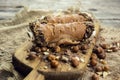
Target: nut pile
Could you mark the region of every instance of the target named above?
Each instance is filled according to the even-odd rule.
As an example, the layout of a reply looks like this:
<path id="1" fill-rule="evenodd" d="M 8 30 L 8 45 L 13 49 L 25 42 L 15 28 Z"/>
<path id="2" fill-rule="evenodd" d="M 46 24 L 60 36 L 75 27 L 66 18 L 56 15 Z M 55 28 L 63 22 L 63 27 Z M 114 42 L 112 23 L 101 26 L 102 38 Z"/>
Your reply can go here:
<path id="1" fill-rule="evenodd" d="M 110 73 L 109 71 L 110 69 L 106 61 L 105 62 L 106 54 L 107 53 L 114 52 L 118 52 L 116 51 L 120 50 L 120 41 L 116 42 L 113 42 L 109 44 L 103 43 L 102 43 L 97 46 L 96 45 L 94 49 L 93 50 L 93 54 L 92 52 L 90 63 L 90 67 L 93 68 L 93 69 L 95 73 L 94 75 L 93 73 L 92 80 L 99 80 L 99 78 L 100 76 L 105 77 Z"/>
<path id="2" fill-rule="evenodd" d="M 82 61 L 80 57 L 83 49 L 80 45 L 79 43 L 79 45 L 76 45 L 72 46 L 74 45 L 67 46 L 69 45 L 65 46 L 57 46 L 50 48 L 52 47 L 41 47 L 35 46 L 31 48 L 30 53 L 27 57 L 26 59 L 29 60 L 33 60 L 37 57 L 38 57 L 43 61 L 49 63 L 50 63 L 52 69 L 53 68 L 57 68 L 61 62 L 64 63 L 66 63 L 74 67 L 80 66 L 78 65 L 82 62 L 84 62 L 84 61 L 83 59 Z M 85 48 L 84 51 L 85 51 L 89 48 Z M 88 45 L 84 44 L 88 47 L 90 46 Z"/>
<path id="3" fill-rule="evenodd" d="M 33 40 L 34 45 L 32 47 L 30 51 L 30 53 L 26 59 L 30 60 L 34 60 L 37 57 L 39 57 L 41 61 L 45 61 L 43 62 L 48 63 L 51 65 L 51 68 L 56 68 L 61 64 L 59 63 L 63 63 L 71 65 L 73 67 L 78 67 L 80 64 L 80 62 L 84 62 L 84 60 L 80 58 L 82 53 L 85 55 L 86 52 L 89 47 L 90 43 L 89 39 L 93 33 L 94 29 L 94 27 L 93 22 L 91 18 L 85 14 L 81 14 L 83 13 L 79 14 L 71 14 L 55 16 L 46 16 L 40 20 L 37 21 L 33 23 L 30 23 L 30 28 L 34 35 L 35 39 L 36 40 Z"/>

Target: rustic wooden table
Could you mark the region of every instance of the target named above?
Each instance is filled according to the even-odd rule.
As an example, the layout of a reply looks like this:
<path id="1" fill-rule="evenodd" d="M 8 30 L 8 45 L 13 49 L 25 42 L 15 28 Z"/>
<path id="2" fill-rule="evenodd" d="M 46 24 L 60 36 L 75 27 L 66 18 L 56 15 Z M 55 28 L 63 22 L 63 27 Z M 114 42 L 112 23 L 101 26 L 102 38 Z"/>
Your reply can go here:
<path id="1" fill-rule="evenodd" d="M 62 9 L 66 9 L 72 7 L 76 8 L 75 7 L 79 8 L 79 6 L 81 11 L 86 11 L 92 13 L 93 13 L 93 16 L 94 14 L 96 18 L 100 20 L 101 24 L 103 24 L 105 26 L 110 26 L 119 27 L 120 21 L 120 0 L 73 0 L 75 1 L 71 0 L 67 1 L 68 0 L 51 0 L 53 1 L 48 0 L 44 1 L 45 0 L 27 0 L 23 1 L 19 0 L 12 1 L 8 0 L 0 0 L 0 20 L 4 20 L 13 18 L 14 15 L 15 17 L 16 12 L 18 12 L 22 7 L 23 9 L 23 6 L 29 7 L 31 9 L 47 9 L 51 10 Z"/>

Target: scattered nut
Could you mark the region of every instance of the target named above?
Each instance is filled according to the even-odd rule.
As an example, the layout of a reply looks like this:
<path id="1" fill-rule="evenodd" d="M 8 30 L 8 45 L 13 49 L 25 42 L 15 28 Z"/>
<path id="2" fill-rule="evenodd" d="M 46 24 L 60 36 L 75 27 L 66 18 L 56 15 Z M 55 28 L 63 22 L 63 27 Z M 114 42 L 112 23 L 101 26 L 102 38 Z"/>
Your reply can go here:
<path id="1" fill-rule="evenodd" d="M 60 52 L 61 50 L 62 49 L 58 46 L 55 47 L 55 52 Z"/>
<path id="2" fill-rule="evenodd" d="M 78 52 L 79 48 L 79 46 L 73 46 L 72 49 L 74 52 Z"/>
<path id="3" fill-rule="evenodd" d="M 33 60 L 37 57 L 36 54 L 31 53 L 25 58 L 28 60 Z"/>
<path id="4" fill-rule="evenodd" d="M 49 58 L 47 59 L 51 61 L 56 59 L 56 56 L 51 54 L 47 57 Z"/>
<path id="5" fill-rule="evenodd" d="M 103 74 L 103 72 L 96 72 L 97 75 L 102 76 Z"/>
<path id="6" fill-rule="evenodd" d="M 62 61 L 67 62 L 68 62 L 69 59 L 65 56 L 62 56 L 61 59 Z"/>
<path id="7" fill-rule="evenodd" d="M 80 58 L 80 61 L 84 63 L 86 61 L 82 58 Z"/>
<path id="8" fill-rule="evenodd" d="M 97 64 L 97 60 L 93 59 L 90 61 L 90 63 L 92 66 L 96 66 Z"/>
<path id="9" fill-rule="evenodd" d="M 107 72 L 103 72 L 103 78 L 104 78 L 110 73 Z"/>
<path id="10" fill-rule="evenodd" d="M 73 57 L 77 59 L 76 60 L 80 61 L 80 58 L 77 56 Z"/>
<path id="11" fill-rule="evenodd" d="M 104 53 L 101 53 L 96 55 L 99 57 L 97 58 L 104 59 L 106 58 L 106 54 Z"/>
<path id="12" fill-rule="evenodd" d="M 74 57 L 72 57 L 71 62 L 73 67 L 77 67 L 79 65 L 79 61 Z"/>
<path id="13" fill-rule="evenodd" d="M 60 56 L 56 56 L 56 60 L 59 60 L 60 58 Z"/>
<path id="14" fill-rule="evenodd" d="M 35 47 L 35 51 L 37 52 L 41 52 L 41 49 L 39 47 Z"/>
<path id="15" fill-rule="evenodd" d="M 97 56 L 94 52 L 93 54 L 92 52 L 91 59 L 93 59 L 97 60 Z"/>
<path id="16" fill-rule="evenodd" d="M 100 44 L 100 46 L 104 49 L 108 49 L 109 47 L 109 45 L 107 44 Z"/>
<path id="17" fill-rule="evenodd" d="M 104 60 L 102 59 L 101 58 L 100 63 L 105 64 L 106 64 L 108 63 Z"/>
<path id="18" fill-rule="evenodd" d="M 81 46 L 81 50 L 87 50 L 88 49 L 88 45 L 86 44 Z"/>
<path id="19" fill-rule="evenodd" d="M 52 60 L 51 63 L 51 67 L 53 68 L 57 68 L 59 64 L 60 63 L 56 60 Z"/>
<path id="20" fill-rule="evenodd" d="M 98 66 L 95 68 L 96 72 L 101 72 L 102 71 L 102 67 L 100 66 Z"/>
<path id="21" fill-rule="evenodd" d="M 49 52 L 43 52 L 44 55 L 49 55 Z"/>
<path id="22" fill-rule="evenodd" d="M 104 52 L 103 48 L 101 47 L 99 47 L 95 49 L 95 53 L 99 54 Z"/>
<path id="23" fill-rule="evenodd" d="M 106 65 L 103 67 L 103 71 L 108 71 L 109 70 L 109 66 Z"/>
<path id="24" fill-rule="evenodd" d="M 45 66 L 42 68 L 46 69 L 49 67 Z"/>
<path id="25" fill-rule="evenodd" d="M 107 49 L 106 52 L 111 53 L 112 51 L 113 50 Z"/>
<path id="26" fill-rule="evenodd" d="M 47 48 L 46 47 L 42 47 L 41 50 L 43 52 L 47 51 Z"/>
<path id="27" fill-rule="evenodd" d="M 95 74 L 92 76 L 92 80 L 99 80 L 99 76 L 96 74 Z"/>
<path id="28" fill-rule="evenodd" d="M 117 52 L 118 50 L 118 48 L 116 47 L 112 47 L 110 48 L 113 52 Z"/>

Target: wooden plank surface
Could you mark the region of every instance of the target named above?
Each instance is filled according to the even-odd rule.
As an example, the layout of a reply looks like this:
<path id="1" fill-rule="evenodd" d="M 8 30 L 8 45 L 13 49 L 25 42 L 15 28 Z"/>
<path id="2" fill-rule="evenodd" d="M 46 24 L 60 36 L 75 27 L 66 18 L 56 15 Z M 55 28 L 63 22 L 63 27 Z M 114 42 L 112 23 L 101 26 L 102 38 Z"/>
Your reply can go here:
<path id="1" fill-rule="evenodd" d="M 52 10 L 61 9 L 66 9 L 70 7 L 75 7 L 79 8 L 79 6 L 81 11 L 86 11 L 92 13 L 93 13 L 93 15 L 99 19 L 100 19 L 101 22 L 106 24 L 106 20 L 108 22 L 110 22 L 110 24 L 114 26 L 115 21 L 118 24 L 120 20 L 120 4 L 119 6 L 120 0 L 89 0 L 91 1 L 87 0 L 69 0 L 69 2 L 66 0 L 53 0 L 51 1 L 47 0 L 45 1 L 41 0 L 37 0 L 31 1 L 33 0 L 28 1 L 28 0 L 23 1 L 19 0 L 12 1 L 6 0 L 1 0 L 0 3 L 0 17 L 1 21 L 3 19 L 8 19 L 12 18 L 15 14 L 15 13 L 19 11 L 22 6 L 27 6 L 31 9 L 48 9 Z"/>

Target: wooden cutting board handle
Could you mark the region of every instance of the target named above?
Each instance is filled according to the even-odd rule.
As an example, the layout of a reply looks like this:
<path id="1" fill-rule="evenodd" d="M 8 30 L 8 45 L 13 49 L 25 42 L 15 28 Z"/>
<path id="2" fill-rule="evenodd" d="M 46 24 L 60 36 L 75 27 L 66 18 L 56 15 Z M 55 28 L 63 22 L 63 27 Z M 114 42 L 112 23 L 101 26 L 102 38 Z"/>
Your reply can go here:
<path id="1" fill-rule="evenodd" d="M 33 69 L 24 80 L 45 80 L 45 79 L 44 75 L 43 75 L 39 73 L 38 73 L 37 69 Z"/>

